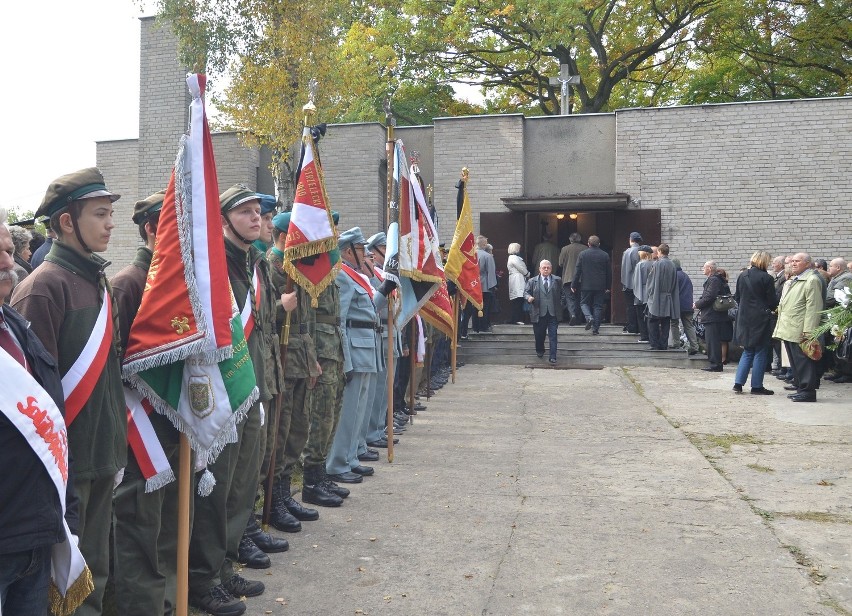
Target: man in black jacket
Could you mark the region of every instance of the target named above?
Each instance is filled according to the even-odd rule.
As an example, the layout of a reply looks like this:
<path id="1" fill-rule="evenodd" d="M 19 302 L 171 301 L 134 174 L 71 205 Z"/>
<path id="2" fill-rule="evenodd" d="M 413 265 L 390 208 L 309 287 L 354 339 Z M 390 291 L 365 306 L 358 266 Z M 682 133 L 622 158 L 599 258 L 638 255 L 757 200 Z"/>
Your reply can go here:
<path id="1" fill-rule="evenodd" d="M 13 409 L 0 409 L 0 466 L 8 471 L 0 476 L 0 587 L 0 612 L 17 615 L 46 614 L 48 609 L 48 590 L 50 578 L 52 545 L 66 540 L 62 519 L 62 508 L 56 488 L 43 463 L 27 439 L 6 416 Z M 14 268 L 12 237 L 0 219 L 0 353 L 6 353 L 20 362 L 23 358 L 29 372 L 64 414 L 63 391 L 56 363 L 29 327 L 29 323 L 12 308 L 2 304 L 16 283 Z M 65 518 L 73 535 L 78 533 L 77 505 L 72 486 L 70 463 Z M 0 373 L 0 389 L 10 385 L 4 381 L 10 375 Z"/>
<path id="2" fill-rule="evenodd" d="M 575 293 L 578 288 L 581 292 L 581 309 L 586 320 L 586 330 L 592 329 L 593 334 L 598 335 L 603 313 L 604 304 L 611 287 L 611 271 L 609 255 L 600 248 L 600 240 L 598 236 L 593 235 L 588 238 L 589 249 L 582 252 L 579 256 L 572 285 L 572 289 Z"/>

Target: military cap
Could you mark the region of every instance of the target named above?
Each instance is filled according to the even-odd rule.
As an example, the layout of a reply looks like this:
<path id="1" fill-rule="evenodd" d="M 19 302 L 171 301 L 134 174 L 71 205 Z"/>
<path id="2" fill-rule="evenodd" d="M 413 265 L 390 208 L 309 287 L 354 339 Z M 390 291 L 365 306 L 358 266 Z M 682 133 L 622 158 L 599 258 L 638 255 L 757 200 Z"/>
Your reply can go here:
<path id="1" fill-rule="evenodd" d="M 145 199 L 136 202 L 132 218 L 133 222 L 138 225 L 146 222 L 153 215 L 161 211 L 166 193 L 164 189 L 151 195 Z"/>
<path id="2" fill-rule="evenodd" d="M 255 193 L 260 202 L 261 206 L 261 216 L 276 211 L 278 206 L 278 200 L 274 196 L 260 193 Z"/>
<path id="3" fill-rule="evenodd" d="M 45 194 L 43 201 L 35 213 L 35 217 L 45 216 L 49 217 L 66 207 L 74 201 L 98 197 L 109 197 L 112 202 L 118 201 L 120 195 L 109 192 L 106 188 L 104 179 L 100 171 L 95 166 L 74 172 L 60 177 L 51 182 Z"/>
<path id="4" fill-rule="evenodd" d="M 220 195 L 220 209 L 223 214 L 249 201 L 253 200 L 260 201 L 258 194 L 248 189 L 245 185 L 239 184 L 235 184 Z"/>
<path id="5" fill-rule="evenodd" d="M 272 220 L 273 226 L 282 232 L 286 233 L 288 230 L 291 218 L 291 212 L 282 212 L 275 215 Z"/>
<path id="6" fill-rule="evenodd" d="M 354 227 L 340 234 L 338 241 L 338 248 L 343 249 L 351 245 L 366 245 L 367 241 L 364 237 L 360 227 Z"/>
<path id="7" fill-rule="evenodd" d="M 369 238 L 367 242 L 367 249 L 370 250 L 380 246 L 386 246 L 387 242 L 386 236 L 385 232 L 378 232 Z"/>
<path id="8" fill-rule="evenodd" d="M 640 242 L 644 241 L 640 233 L 635 231 L 630 233 L 630 241 Z"/>

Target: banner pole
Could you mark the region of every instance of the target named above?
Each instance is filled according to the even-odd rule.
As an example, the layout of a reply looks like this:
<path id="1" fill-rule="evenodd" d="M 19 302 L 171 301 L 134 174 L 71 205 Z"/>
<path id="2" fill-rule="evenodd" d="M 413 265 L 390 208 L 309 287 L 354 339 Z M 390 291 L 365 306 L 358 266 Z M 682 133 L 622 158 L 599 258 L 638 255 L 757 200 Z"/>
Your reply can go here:
<path id="1" fill-rule="evenodd" d="M 177 545 L 177 577 L 176 600 L 176 616 L 188 616 L 188 559 L 190 536 L 189 520 L 190 516 L 191 481 L 192 476 L 190 443 L 186 435 L 181 432 L 180 437 L 178 487 L 178 522 Z"/>
<path id="2" fill-rule="evenodd" d="M 393 355 L 394 341 L 394 313 L 395 305 L 394 296 L 392 292 L 388 298 L 388 307 L 387 330 L 388 334 L 387 355 L 387 404 L 386 421 L 387 457 L 388 463 L 392 463 L 394 458 L 394 425 L 393 421 L 395 364 Z M 395 161 L 395 139 L 394 132 L 395 122 L 391 111 L 390 98 L 385 100 L 386 124 L 386 156 L 387 168 L 386 191 L 387 210 L 386 215 L 386 228 L 390 229 L 391 215 L 391 205 L 393 200 Z"/>
<path id="3" fill-rule="evenodd" d="M 457 360 L 457 355 L 458 337 L 457 333 L 459 318 L 459 291 L 457 290 L 453 300 L 453 335 L 451 341 L 451 359 L 452 383 L 455 384 L 457 368 L 456 364 Z"/>

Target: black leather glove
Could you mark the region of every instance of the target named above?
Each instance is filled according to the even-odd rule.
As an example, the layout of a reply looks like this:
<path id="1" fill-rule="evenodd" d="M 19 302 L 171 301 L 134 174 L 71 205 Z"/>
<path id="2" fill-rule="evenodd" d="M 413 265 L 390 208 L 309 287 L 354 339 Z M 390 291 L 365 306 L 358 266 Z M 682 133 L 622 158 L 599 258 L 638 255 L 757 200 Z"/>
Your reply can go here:
<path id="1" fill-rule="evenodd" d="M 345 380 L 347 384 L 351 382 L 354 376 L 354 370 L 349 370 L 351 371 L 345 372 Z"/>
<path id="2" fill-rule="evenodd" d="M 378 292 L 387 297 L 393 290 L 397 288 L 397 283 L 389 279 L 385 279 L 378 288 Z"/>

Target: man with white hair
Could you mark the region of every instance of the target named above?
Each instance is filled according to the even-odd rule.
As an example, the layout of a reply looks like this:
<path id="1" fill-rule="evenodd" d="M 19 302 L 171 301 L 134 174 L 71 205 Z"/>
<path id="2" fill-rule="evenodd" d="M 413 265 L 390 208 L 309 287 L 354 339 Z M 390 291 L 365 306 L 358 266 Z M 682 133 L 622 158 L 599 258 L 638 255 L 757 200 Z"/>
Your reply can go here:
<path id="1" fill-rule="evenodd" d="M 561 279 L 557 276 L 552 275 L 552 263 L 548 260 L 542 260 L 539 265 L 539 275 L 530 279 L 527 283 L 524 290 L 524 297 L 531 306 L 530 319 L 534 330 L 536 354 L 541 359 L 544 354 L 544 339 L 546 334 L 549 342 L 549 362 L 554 365 L 557 361 L 557 332 L 559 317 L 561 310 Z"/>
<path id="2" fill-rule="evenodd" d="M 778 319 L 773 336 L 783 341 L 793 368 L 793 384 L 784 388 L 795 392 L 788 396 L 793 402 L 816 402 L 816 389 L 819 383 L 818 362 L 804 351 L 801 344 L 809 341 L 813 331 L 819 326 L 824 303 L 824 298 L 820 274 L 811 268 L 812 260 L 808 253 L 801 252 L 794 254 L 790 261 L 791 278 L 786 282 L 786 288 L 778 308 Z"/>

